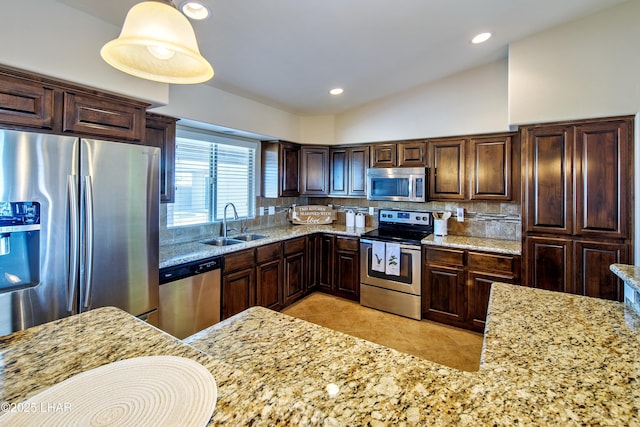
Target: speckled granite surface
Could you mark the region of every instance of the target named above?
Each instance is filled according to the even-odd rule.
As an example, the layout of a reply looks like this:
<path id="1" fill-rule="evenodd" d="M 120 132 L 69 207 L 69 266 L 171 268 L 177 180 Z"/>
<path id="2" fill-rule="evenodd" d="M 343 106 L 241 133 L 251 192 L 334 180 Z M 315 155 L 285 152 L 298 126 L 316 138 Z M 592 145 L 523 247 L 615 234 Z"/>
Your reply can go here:
<path id="1" fill-rule="evenodd" d="M 211 424 L 248 425 L 544 425 L 638 425 L 640 404 L 640 342 L 637 330 L 640 320 L 621 303 L 502 284 L 493 284 L 481 369 L 474 373 L 458 371 L 256 306 L 185 340 L 188 346 L 116 309 L 101 309 L 0 338 L 0 402 L 15 403 L 72 375 L 115 360 L 144 355 L 167 354 L 180 355 L 198 360 L 212 372 L 219 386 L 219 399 Z M 339 393 L 331 397 L 327 391 L 327 384 L 336 384 Z"/>
<path id="2" fill-rule="evenodd" d="M 627 284 L 635 288 L 636 291 L 640 291 L 640 268 L 639 266 L 624 264 L 612 264 L 609 269 L 613 272 L 619 277 Z"/>
<path id="3" fill-rule="evenodd" d="M 517 255 L 521 255 L 521 241 L 494 239 L 451 235 L 445 236 L 436 236 L 432 234 L 421 241 L 422 245 L 429 245 L 454 248 L 476 250 Z"/>
<path id="4" fill-rule="evenodd" d="M 353 236 L 359 236 L 362 232 L 371 230 L 373 228 L 358 229 L 352 228 L 348 228 L 344 225 L 292 225 L 290 226 L 278 227 L 256 230 L 250 232 L 267 236 L 266 238 L 253 241 L 228 246 L 218 247 L 205 244 L 198 242 L 192 242 L 177 244 L 161 245 L 159 254 L 160 264 L 160 268 L 170 267 L 182 263 L 228 253 L 296 237 L 303 236 L 319 232 Z"/>

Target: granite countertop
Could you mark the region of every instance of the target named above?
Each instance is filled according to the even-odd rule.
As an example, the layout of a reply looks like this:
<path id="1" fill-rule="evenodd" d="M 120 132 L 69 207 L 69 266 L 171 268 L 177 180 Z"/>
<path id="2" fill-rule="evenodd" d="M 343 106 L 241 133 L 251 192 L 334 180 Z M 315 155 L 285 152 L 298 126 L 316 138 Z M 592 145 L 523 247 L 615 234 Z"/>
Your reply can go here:
<path id="1" fill-rule="evenodd" d="M 187 262 L 224 254 L 292 238 L 308 235 L 319 232 L 358 237 L 363 233 L 372 230 L 372 226 L 362 229 L 348 228 L 344 225 L 331 224 L 333 225 L 296 225 L 276 227 L 264 229 L 251 230 L 251 233 L 266 235 L 266 238 L 233 245 L 220 247 L 204 244 L 199 241 L 164 245 L 160 245 L 160 268 L 170 267 Z M 521 255 L 521 241 L 516 241 L 474 237 L 456 236 L 437 236 L 431 235 L 420 242 L 425 245 L 434 245 L 446 247 L 479 250 L 492 252 Z"/>
<path id="2" fill-rule="evenodd" d="M 159 253 L 160 257 L 160 268 L 169 267 L 192 261 L 225 254 L 292 238 L 318 233 L 327 233 L 359 237 L 364 232 L 372 230 L 371 226 L 363 229 L 348 228 L 344 225 L 294 225 L 252 230 L 248 233 L 265 235 L 267 238 L 221 247 L 204 244 L 199 241 L 173 244 L 161 245 Z"/>
<path id="3" fill-rule="evenodd" d="M 621 303 L 504 284 L 493 284 L 480 371 L 463 372 L 256 306 L 186 339 L 184 343 L 119 310 L 105 307 L 0 338 L 0 403 L 17 403 L 77 373 L 114 361 L 144 355 L 177 355 L 197 360 L 212 372 L 218 385 L 218 401 L 211 424 L 254 425 L 436 425 L 638 425 L 640 405 L 640 345 L 638 331 L 640 319 Z"/>
<path id="4" fill-rule="evenodd" d="M 496 239 L 475 237 L 447 235 L 448 236 L 436 236 L 432 234 L 421 241 L 422 245 L 428 245 L 462 249 L 476 250 L 516 255 L 521 255 L 521 241 Z"/>

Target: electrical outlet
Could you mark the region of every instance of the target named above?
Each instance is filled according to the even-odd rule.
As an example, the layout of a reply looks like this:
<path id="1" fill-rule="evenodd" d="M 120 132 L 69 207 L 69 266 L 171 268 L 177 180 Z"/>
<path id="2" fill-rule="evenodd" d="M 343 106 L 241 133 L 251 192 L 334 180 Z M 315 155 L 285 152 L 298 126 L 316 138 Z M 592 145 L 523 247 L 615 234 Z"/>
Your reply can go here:
<path id="1" fill-rule="evenodd" d="M 259 216 L 264 216 L 265 212 L 264 207 L 259 207 Z"/>
<path id="2" fill-rule="evenodd" d="M 462 207 L 458 207 L 457 210 L 457 221 L 460 222 L 464 222 L 464 208 Z"/>
<path id="3" fill-rule="evenodd" d="M 375 214 L 375 208 L 373 207 L 369 207 L 368 210 L 369 215 L 372 216 Z"/>
<path id="4" fill-rule="evenodd" d="M 270 215 L 274 215 L 275 213 L 275 207 L 273 206 L 269 206 L 268 209 L 268 214 Z"/>

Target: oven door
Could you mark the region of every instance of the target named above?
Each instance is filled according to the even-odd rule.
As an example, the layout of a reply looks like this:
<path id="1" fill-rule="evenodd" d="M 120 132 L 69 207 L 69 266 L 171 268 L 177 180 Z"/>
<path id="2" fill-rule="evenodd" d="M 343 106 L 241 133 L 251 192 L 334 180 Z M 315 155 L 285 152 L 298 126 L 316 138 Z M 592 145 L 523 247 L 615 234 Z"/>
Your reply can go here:
<path id="1" fill-rule="evenodd" d="M 414 295 L 421 295 L 421 246 L 400 244 L 400 276 L 388 275 L 383 272 L 376 271 L 372 269 L 372 254 L 373 240 L 360 239 L 360 281 L 364 284 Z"/>

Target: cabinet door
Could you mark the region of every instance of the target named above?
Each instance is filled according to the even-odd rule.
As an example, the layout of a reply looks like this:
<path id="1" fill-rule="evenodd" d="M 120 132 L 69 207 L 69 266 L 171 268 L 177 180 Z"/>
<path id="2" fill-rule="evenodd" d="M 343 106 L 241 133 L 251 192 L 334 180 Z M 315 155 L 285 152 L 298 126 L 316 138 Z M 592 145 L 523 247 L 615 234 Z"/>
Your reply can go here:
<path id="1" fill-rule="evenodd" d="M 475 200 L 511 200 L 511 186 L 512 182 L 511 167 L 512 138 L 509 136 L 500 136 L 498 137 L 470 139 L 470 172 L 471 190 L 470 199 Z"/>
<path id="2" fill-rule="evenodd" d="M 65 91 L 63 95 L 64 102 L 63 123 L 62 131 L 91 136 L 105 137 L 119 140 L 142 141 L 144 136 L 145 124 L 145 108 L 139 105 L 126 103 L 122 101 L 81 94 Z"/>
<path id="3" fill-rule="evenodd" d="M 302 146 L 301 151 L 300 194 L 308 196 L 325 196 L 329 194 L 329 147 L 308 147 Z"/>
<path id="4" fill-rule="evenodd" d="M 348 148 L 330 148 L 330 195 L 335 196 L 348 196 L 349 180 L 349 169 L 347 153 Z"/>
<path id="5" fill-rule="evenodd" d="M 368 146 L 362 146 L 360 147 L 353 147 L 349 148 L 347 153 L 348 157 L 348 195 L 356 197 L 366 197 L 367 193 L 366 182 L 366 171 L 369 166 L 369 160 L 370 152 Z"/>
<path id="6" fill-rule="evenodd" d="M 297 252 L 297 253 L 286 255 L 284 259 L 284 298 L 285 306 L 290 304 L 305 295 L 305 288 L 306 262 L 306 257 L 304 252 Z"/>
<path id="7" fill-rule="evenodd" d="M 610 271 L 610 265 L 616 263 L 629 263 L 628 255 L 629 251 L 628 245 L 622 244 L 582 241 L 576 241 L 574 248 L 575 276 L 577 293 L 583 295 L 617 301 L 623 301 L 624 292 L 623 283 L 614 273 Z"/>
<path id="8" fill-rule="evenodd" d="M 318 287 L 319 271 L 322 268 L 320 262 L 320 248 L 321 236 L 315 233 L 314 235 L 308 236 L 306 258 L 307 256 L 307 280 L 306 284 L 307 292 L 314 291 Z"/>
<path id="9" fill-rule="evenodd" d="M 634 157 L 629 147 L 630 123 L 625 121 L 618 121 L 580 125 L 575 128 L 575 179 L 576 197 L 575 234 L 583 236 L 609 238 L 628 238 L 629 234 L 627 217 L 629 208 L 627 204 L 631 199 L 628 188 L 630 180 L 630 160 Z"/>
<path id="10" fill-rule="evenodd" d="M 428 157 L 426 143 L 425 141 L 411 141 L 413 142 L 397 143 L 397 165 L 400 167 L 426 167 Z"/>
<path id="11" fill-rule="evenodd" d="M 528 129 L 526 133 L 526 172 L 525 197 L 523 205 L 526 212 L 524 216 L 526 223 L 525 227 L 526 231 L 547 232 L 558 234 L 571 234 L 573 217 L 572 154 L 573 131 L 571 127 L 559 126 L 555 127 Z"/>
<path id="12" fill-rule="evenodd" d="M 278 173 L 279 173 L 280 187 L 280 196 L 285 197 L 295 197 L 300 194 L 299 185 L 299 166 L 300 146 L 295 144 L 285 143 L 281 143 L 279 151 L 280 151 L 280 165 Z"/>
<path id="13" fill-rule="evenodd" d="M 54 89 L 38 82 L 29 81 L 2 75 L 0 78 L 0 123 L 4 125 L 18 126 L 22 126 L 39 129 L 52 129 L 54 126 Z"/>
<path id="14" fill-rule="evenodd" d="M 395 167 L 397 164 L 397 148 L 396 144 L 377 144 L 371 146 L 371 168 L 386 167 Z"/>
<path id="15" fill-rule="evenodd" d="M 430 168 L 429 195 L 429 200 L 462 200 L 466 198 L 466 180 L 465 153 L 465 140 L 455 139 L 457 140 L 435 141 L 429 141 Z"/>
<path id="16" fill-rule="evenodd" d="M 514 277 L 510 275 L 501 275 L 477 271 L 469 270 L 467 273 L 467 314 L 466 319 L 470 324 L 471 329 L 480 332 L 484 331 L 488 308 L 491 286 L 493 282 L 511 283 L 515 283 Z"/>
<path id="17" fill-rule="evenodd" d="M 221 302 L 222 306 L 222 318 L 223 320 L 255 305 L 255 270 L 253 266 L 251 268 L 224 275 L 223 277 Z"/>
<path id="18" fill-rule="evenodd" d="M 281 310 L 283 300 L 282 289 L 282 259 L 276 259 L 271 261 L 256 265 L 256 297 L 257 305 L 269 308 L 275 310 Z"/>
<path id="19" fill-rule="evenodd" d="M 336 236 L 335 243 L 336 250 L 334 256 L 334 288 L 337 295 L 353 300 L 359 301 L 360 276 L 359 271 L 360 266 L 359 259 L 359 239 L 342 236 Z"/>
<path id="20" fill-rule="evenodd" d="M 427 265 L 424 271 L 422 303 L 423 318 L 440 322 L 451 324 L 459 324 L 463 322 L 465 313 L 465 294 L 464 289 L 465 285 L 464 278 L 465 274 L 463 268 L 435 265 Z"/>
<path id="21" fill-rule="evenodd" d="M 161 203 L 173 203 L 175 195 L 174 191 L 175 187 L 175 149 L 176 119 L 147 113 L 146 122 L 144 145 L 158 147 L 161 149 L 160 160 L 160 199 Z"/>
<path id="22" fill-rule="evenodd" d="M 331 293 L 333 289 L 333 256 L 335 236 L 325 234 L 321 234 L 320 238 L 317 256 L 318 287 L 323 291 Z"/>
<path id="23" fill-rule="evenodd" d="M 572 244 L 571 240 L 559 238 L 526 237 L 526 256 L 527 286 L 554 291 L 575 293 L 574 280 L 572 279 L 571 262 L 571 248 Z"/>

